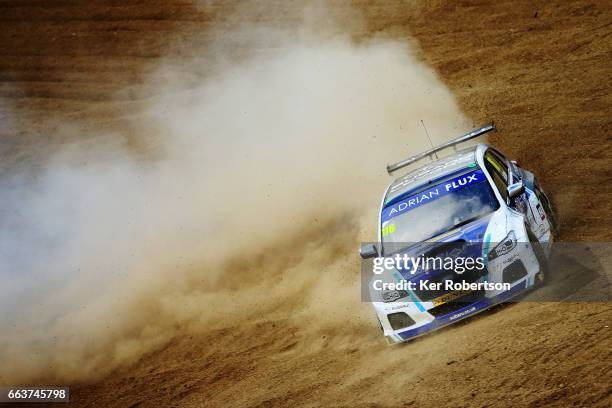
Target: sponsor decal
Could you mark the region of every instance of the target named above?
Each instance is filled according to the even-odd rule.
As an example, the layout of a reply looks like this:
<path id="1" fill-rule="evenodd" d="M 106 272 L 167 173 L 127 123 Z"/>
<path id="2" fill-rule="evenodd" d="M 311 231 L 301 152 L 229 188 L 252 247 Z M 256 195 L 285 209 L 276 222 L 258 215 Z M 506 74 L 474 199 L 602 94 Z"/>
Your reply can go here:
<path id="1" fill-rule="evenodd" d="M 540 204 L 538 203 L 536 207 L 538 211 L 542 221 L 546 219 L 546 215 L 545 212 Z"/>
<path id="2" fill-rule="evenodd" d="M 409 197 L 384 209 L 381 217 L 383 222 L 391 219 L 407 211 L 463 188 L 469 185 L 484 181 L 486 178 L 483 171 L 479 169 L 447 181 L 436 186 Z"/>
<path id="3" fill-rule="evenodd" d="M 432 301 L 434 307 L 437 306 L 447 303 L 462 297 L 471 293 L 473 292 L 471 291 L 455 291 L 442 296 L 441 296 L 437 298 Z"/>
<path id="4" fill-rule="evenodd" d="M 476 309 L 476 307 L 471 307 L 471 308 L 456 314 L 450 317 L 449 320 L 452 321 L 465 316 L 475 311 Z"/>
<path id="5" fill-rule="evenodd" d="M 527 213 L 527 204 L 525 200 L 525 194 L 523 194 L 521 195 L 514 200 L 517 210 L 523 213 Z"/>

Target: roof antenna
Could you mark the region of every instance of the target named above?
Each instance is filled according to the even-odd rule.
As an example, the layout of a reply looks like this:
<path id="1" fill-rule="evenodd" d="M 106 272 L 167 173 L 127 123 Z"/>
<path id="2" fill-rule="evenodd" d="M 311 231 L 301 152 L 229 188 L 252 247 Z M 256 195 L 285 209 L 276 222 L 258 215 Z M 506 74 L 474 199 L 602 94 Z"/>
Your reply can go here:
<path id="1" fill-rule="evenodd" d="M 433 149 L 434 147 L 431 139 L 427 129 L 425 125 L 423 120 L 421 120 L 422 125 L 424 129 L 429 141 L 432 148 Z M 435 155 L 436 159 L 438 159 L 437 153 L 436 152 L 432 153 Z M 431 156 L 430 157 L 431 159 Z"/>

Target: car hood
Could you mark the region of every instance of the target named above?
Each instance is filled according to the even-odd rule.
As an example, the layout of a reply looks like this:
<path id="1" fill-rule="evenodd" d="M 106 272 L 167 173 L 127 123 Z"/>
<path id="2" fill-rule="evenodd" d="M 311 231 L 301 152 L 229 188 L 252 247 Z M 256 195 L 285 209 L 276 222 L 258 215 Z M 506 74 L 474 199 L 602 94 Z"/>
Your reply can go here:
<path id="1" fill-rule="evenodd" d="M 416 243 L 396 252 L 392 256 L 398 254 L 402 256 L 405 254 L 410 257 L 429 256 L 433 257 L 436 256 L 471 257 L 476 258 L 481 256 L 486 259 L 486 253 L 489 242 L 488 237 L 488 229 L 495 214 L 489 214 L 460 227 L 434 237 L 424 242 Z M 419 272 L 410 271 L 398 270 L 403 277 L 408 280 L 423 274 Z"/>

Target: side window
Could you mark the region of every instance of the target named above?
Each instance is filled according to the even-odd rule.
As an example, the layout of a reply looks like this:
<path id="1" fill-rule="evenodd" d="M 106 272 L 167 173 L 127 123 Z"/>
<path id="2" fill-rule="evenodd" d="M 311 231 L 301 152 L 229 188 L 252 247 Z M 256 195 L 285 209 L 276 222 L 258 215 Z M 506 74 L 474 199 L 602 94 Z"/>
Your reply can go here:
<path id="1" fill-rule="evenodd" d="M 521 179 L 517 164 L 510 161 L 502 154 L 500 152 L 491 149 L 491 154 L 498 159 L 502 163 L 506 165 L 502 166 L 506 169 L 509 167 L 510 172 L 509 173 L 512 178 L 509 182 L 507 182 L 508 185 L 520 181 Z"/>
<path id="2" fill-rule="evenodd" d="M 499 191 L 503 198 L 507 200 L 508 172 L 508 168 L 504 160 L 502 159 L 491 150 L 487 150 L 484 156 L 485 165 Z"/>

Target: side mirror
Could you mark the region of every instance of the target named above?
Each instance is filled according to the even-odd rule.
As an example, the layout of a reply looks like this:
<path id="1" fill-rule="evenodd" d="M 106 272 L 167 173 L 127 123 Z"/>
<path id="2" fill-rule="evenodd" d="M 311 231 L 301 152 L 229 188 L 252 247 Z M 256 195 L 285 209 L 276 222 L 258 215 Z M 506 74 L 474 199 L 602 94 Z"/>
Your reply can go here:
<path id="1" fill-rule="evenodd" d="M 508 198 L 513 199 L 525 192 L 525 187 L 523 181 L 521 180 L 517 182 L 509 185 L 507 188 Z"/>
<path id="2" fill-rule="evenodd" d="M 365 259 L 378 257 L 379 254 L 377 246 L 374 244 L 365 244 L 360 247 L 360 255 L 362 259 Z"/>

